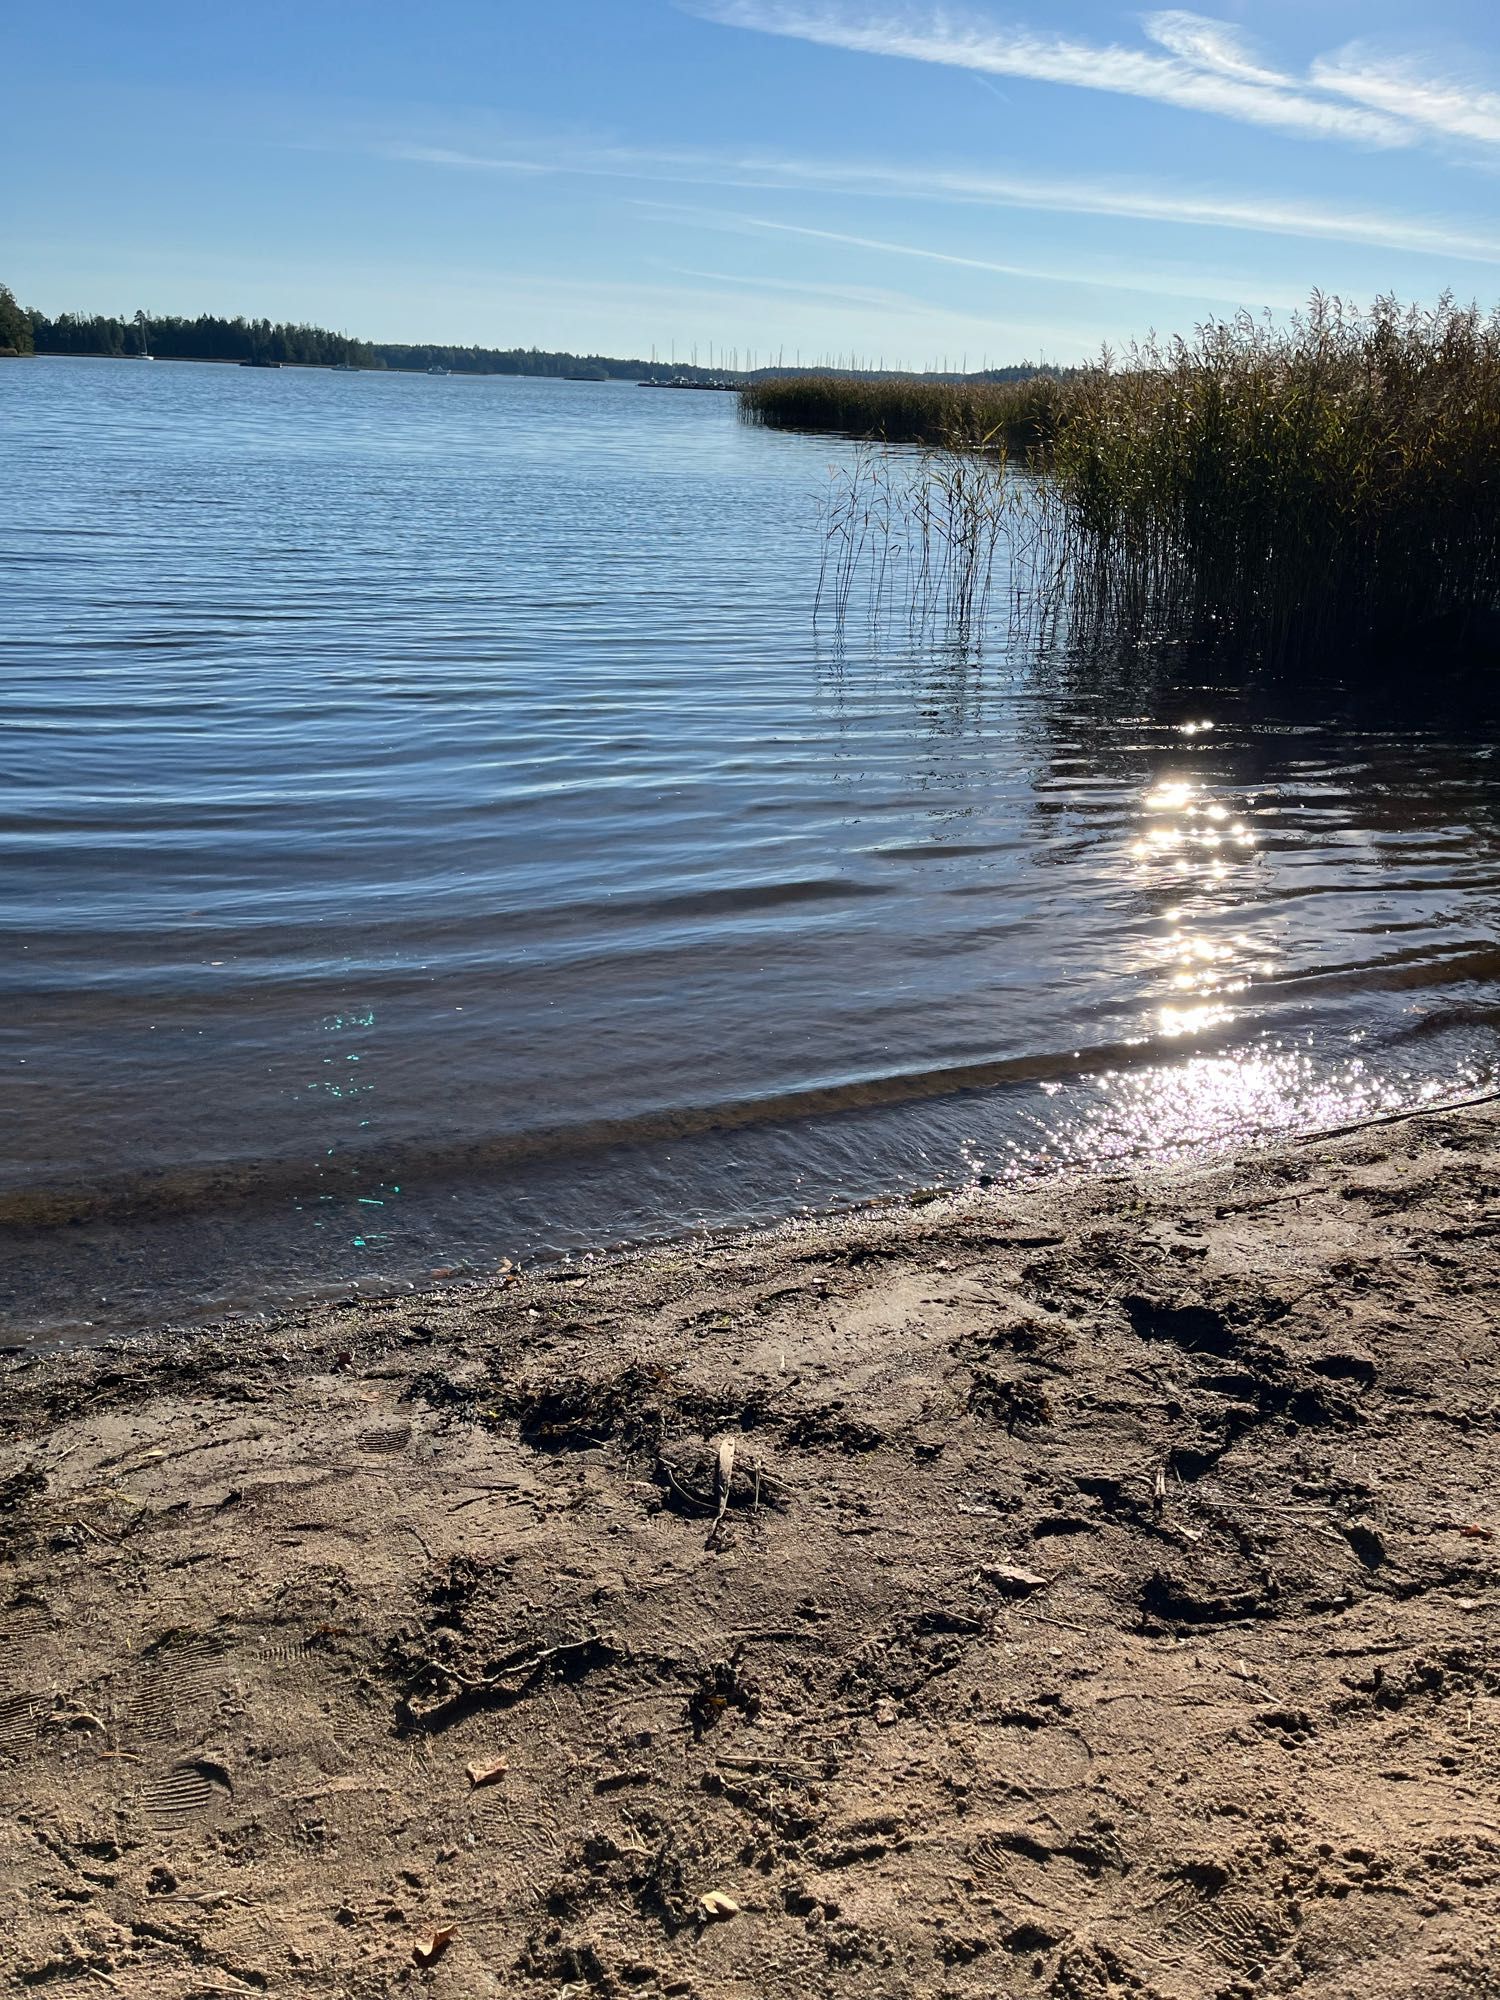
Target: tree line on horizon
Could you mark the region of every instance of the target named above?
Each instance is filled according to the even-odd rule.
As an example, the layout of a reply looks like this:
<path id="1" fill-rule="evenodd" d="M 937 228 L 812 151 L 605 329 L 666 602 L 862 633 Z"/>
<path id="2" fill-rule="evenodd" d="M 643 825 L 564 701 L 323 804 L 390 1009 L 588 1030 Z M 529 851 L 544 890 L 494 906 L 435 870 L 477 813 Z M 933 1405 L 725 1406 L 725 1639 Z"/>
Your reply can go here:
<path id="1" fill-rule="evenodd" d="M 379 365 L 393 369 L 418 372 L 437 367 L 456 374 L 519 374 L 576 379 L 666 380 L 678 375 L 695 379 L 709 377 L 710 370 L 634 359 L 525 348 L 504 349 L 424 343 L 374 343 L 373 350 Z"/>
<path id="2" fill-rule="evenodd" d="M 142 321 L 107 315 L 64 314 L 53 320 L 35 310 L 24 315 L 29 324 L 30 345 L 19 350 L 41 354 L 136 358 L 144 351 L 161 358 L 227 362 L 248 361 L 303 365 L 374 367 L 380 365 L 369 345 L 347 335 L 314 326 L 202 314 L 192 319 L 181 316 L 149 317 Z"/>
<path id="3" fill-rule="evenodd" d="M 709 379 L 718 372 L 682 364 L 515 347 L 506 349 L 441 344 L 374 343 L 312 325 L 203 314 L 193 317 L 65 313 L 54 318 L 19 305 L 8 288 L 0 286 L 0 352 L 132 359 L 147 351 L 158 358 L 216 362 L 244 361 L 418 372 L 434 369 L 463 374 L 501 374 L 598 379 Z"/>
<path id="4" fill-rule="evenodd" d="M 497 374 L 597 380 L 619 379 L 657 382 L 765 379 L 789 372 L 775 367 L 752 371 L 712 369 L 676 360 L 648 360 L 517 347 L 500 349 L 473 345 L 370 342 L 312 325 L 202 314 L 195 317 L 145 315 L 147 351 L 164 359 L 227 362 L 245 361 L 416 372 L 443 370 L 456 374 Z M 55 318 L 20 306 L 9 289 L 0 284 L 0 353 L 132 358 L 142 353 L 140 317 L 67 312 Z M 955 379 L 997 382 L 1028 380 L 1039 374 L 1072 372 L 1024 362 Z M 904 370 L 847 370 L 849 376 L 874 380 L 902 378 Z"/>
<path id="5" fill-rule="evenodd" d="M 132 358 L 147 352 L 158 358 L 216 362 L 248 361 L 375 370 L 423 371 L 437 368 L 464 374 L 515 374 L 593 379 L 709 379 L 711 371 L 690 366 L 529 348 L 500 349 L 439 344 L 374 343 L 312 325 L 202 314 L 195 317 L 66 313 L 54 318 L 20 305 L 8 287 L 0 286 L 0 353 Z"/>

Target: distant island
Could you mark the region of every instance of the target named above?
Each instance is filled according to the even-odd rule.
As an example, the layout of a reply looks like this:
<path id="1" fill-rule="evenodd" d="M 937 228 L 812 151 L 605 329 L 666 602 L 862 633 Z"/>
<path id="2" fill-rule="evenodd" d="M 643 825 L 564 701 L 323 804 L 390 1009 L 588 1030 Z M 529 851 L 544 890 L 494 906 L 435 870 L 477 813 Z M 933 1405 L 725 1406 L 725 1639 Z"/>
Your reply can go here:
<path id="1" fill-rule="evenodd" d="M 138 357 L 144 350 L 157 358 L 228 363 L 238 362 L 477 375 L 522 375 L 598 381 L 617 379 L 661 383 L 747 382 L 792 372 L 779 366 L 750 370 L 702 367 L 690 361 L 628 358 L 524 348 L 371 342 L 315 326 L 242 317 L 63 314 L 55 318 L 19 305 L 8 288 L 0 286 L 0 354 Z M 966 376 L 934 373 L 926 380 L 1025 381 L 1046 369 L 1023 362 Z M 874 380 L 904 377 L 905 371 L 840 369 L 831 372 Z"/>

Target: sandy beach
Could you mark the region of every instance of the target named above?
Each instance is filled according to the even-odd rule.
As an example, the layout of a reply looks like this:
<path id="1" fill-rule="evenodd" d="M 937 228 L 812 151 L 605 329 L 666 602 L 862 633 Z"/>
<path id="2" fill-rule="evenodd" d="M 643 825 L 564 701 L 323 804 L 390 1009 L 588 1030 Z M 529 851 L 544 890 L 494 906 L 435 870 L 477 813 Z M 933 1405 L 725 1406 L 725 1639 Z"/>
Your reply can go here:
<path id="1" fill-rule="evenodd" d="M 1493 1108 L 1413 1118 L 1213 1168 L 967 1196 L 471 1289 L 5 1363 L 6 1436 L 0 1451 L 0 1962 L 5 1991 L 146 1995 L 696 1996 L 704 2000 L 847 1996 L 1431 2000 L 1500 1994 L 1500 1250 L 1500 1119 Z"/>

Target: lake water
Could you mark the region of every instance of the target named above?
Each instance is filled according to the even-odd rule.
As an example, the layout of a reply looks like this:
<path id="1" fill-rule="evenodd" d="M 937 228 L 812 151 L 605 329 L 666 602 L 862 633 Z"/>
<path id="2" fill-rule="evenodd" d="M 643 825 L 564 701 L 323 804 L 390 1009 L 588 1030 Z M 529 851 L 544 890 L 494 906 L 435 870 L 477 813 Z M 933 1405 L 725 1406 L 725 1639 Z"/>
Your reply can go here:
<path id="1" fill-rule="evenodd" d="M 818 500 L 847 446 L 741 426 L 731 397 L 599 384 L 42 360 L 0 366 L 7 505 L 0 519 L 0 1309 L 19 1330 L 74 1335 L 466 1273 L 923 1188 L 1219 1148 L 1485 1090 L 1496 1081 L 1500 803 L 1494 727 L 1431 700 L 1395 715 L 1332 684 L 1246 700 L 1211 662 L 1192 679 L 958 646 L 941 633 L 814 632 Z"/>

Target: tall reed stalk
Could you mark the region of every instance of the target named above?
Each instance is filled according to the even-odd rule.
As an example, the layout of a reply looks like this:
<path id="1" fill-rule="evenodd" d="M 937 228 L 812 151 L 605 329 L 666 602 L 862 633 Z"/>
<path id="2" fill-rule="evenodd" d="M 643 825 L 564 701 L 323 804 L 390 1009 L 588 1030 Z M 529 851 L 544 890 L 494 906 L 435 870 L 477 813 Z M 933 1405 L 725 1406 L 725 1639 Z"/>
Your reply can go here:
<path id="1" fill-rule="evenodd" d="M 941 623 L 952 629 L 973 630 L 988 617 L 997 559 L 1011 527 L 1014 499 L 1006 458 L 997 453 L 929 452 L 917 456 L 865 445 L 847 467 L 835 468 L 822 516 L 824 539 L 815 613 L 843 625 L 858 588 L 872 619 L 883 619 L 902 604 L 913 624 Z"/>

